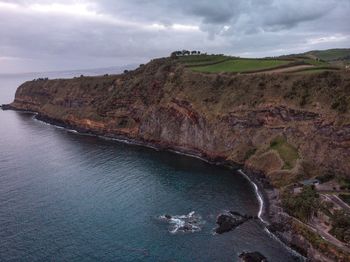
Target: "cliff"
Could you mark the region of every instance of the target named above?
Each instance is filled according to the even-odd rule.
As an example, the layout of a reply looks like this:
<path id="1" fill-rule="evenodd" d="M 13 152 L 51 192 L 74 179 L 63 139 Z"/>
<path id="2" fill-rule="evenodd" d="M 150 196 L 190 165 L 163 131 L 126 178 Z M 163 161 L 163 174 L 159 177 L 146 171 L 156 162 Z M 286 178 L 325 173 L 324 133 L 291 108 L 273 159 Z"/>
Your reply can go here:
<path id="1" fill-rule="evenodd" d="M 25 83 L 18 88 L 14 101 L 9 107 L 38 112 L 40 117 L 64 125 L 112 137 L 125 138 L 198 155 L 214 161 L 223 160 L 245 165 L 253 170 L 261 171 L 268 176 L 273 185 L 280 187 L 296 181 L 322 173 L 329 172 L 350 176 L 350 115 L 348 106 L 350 94 L 350 74 L 346 72 L 326 72 L 318 74 L 253 74 L 249 75 L 217 74 L 206 74 L 193 72 L 174 60 L 164 58 L 155 60 L 126 74 L 95 77 L 81 77 L 72 79 L 36 80 Z"/>

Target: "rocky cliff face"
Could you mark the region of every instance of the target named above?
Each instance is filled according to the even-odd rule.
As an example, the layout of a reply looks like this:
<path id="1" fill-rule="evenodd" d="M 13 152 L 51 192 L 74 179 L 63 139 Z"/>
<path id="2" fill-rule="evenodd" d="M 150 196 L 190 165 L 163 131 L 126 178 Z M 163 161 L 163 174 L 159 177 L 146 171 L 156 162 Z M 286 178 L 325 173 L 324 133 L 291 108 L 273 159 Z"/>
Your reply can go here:
<path id="1" fill-rule="evenodd" d="M 347 72 L 295 75 L 276 74 L 272 75 L 254 75 L 204 74 L 192 72 L 170 59 L 158 59 L 127 74 L 98 77 L 83 77 L 71 79 L 41 80 L 26 82 L 18 88 L 14 101 L 10 106 L 20 109 L 38 112 L 40 117 L 65 125 L 113 137 L 124 137 L 166 148 L 174 149 L 202 156 L 212 160 L 226 160 L 245 165 L 251 169 L 264 172 L 277 187 L 302 178 L 329 171 L 350 175 L 350 115 L 348 106 L 350 94 L 350 76 Z M 288 155 L 289 149 L 294 153 L 292 158 Z"/>

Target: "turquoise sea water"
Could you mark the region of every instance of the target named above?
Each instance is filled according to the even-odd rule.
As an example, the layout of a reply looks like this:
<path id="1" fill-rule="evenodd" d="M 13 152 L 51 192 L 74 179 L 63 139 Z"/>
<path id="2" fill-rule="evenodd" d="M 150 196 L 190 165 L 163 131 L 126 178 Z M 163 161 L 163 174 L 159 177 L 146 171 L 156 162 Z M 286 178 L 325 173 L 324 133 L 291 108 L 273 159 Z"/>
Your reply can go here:
<path id="1" fill-rule="evenodd" d="M 285 247 L 265 232 L 262 223 L 256 219 L 244 224 L 231 232 L 220 235 L 213 234 L 217 214 L 226 210 L 234 210 L 246 214 L 256 215 L 259 210 L 259 204 L 252 185 L 238 172 L 210 165 L 200 160 L 167 152 L 160 152 L 145 148 L 78 134 L 54 127 L 35 120 L 31 114 L 0 110 L 0 261 L 237 261 L 240 253 L 244 251 L 259 251 L 271 261 L 294 261 L 293 257 Z M 193 211 L 198 218 L 200 229 L 193 233 L 174 232 L 177 224 L 170 224 L 159 217 L 165 214 L 183 216 Z M 25 80 L 33 78 L 30 74 L 20 76 L 4 76 L 0 78 L 0 104 L 11 102 L 17 86 Z"/>

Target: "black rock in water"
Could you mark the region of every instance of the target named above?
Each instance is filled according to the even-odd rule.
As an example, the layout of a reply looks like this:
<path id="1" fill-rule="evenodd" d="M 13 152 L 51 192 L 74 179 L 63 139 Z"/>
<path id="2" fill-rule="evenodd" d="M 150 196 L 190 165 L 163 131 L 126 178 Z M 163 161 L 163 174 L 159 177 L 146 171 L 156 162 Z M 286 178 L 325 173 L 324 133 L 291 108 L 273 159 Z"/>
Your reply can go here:
<path id="1" fill-rule="evenodd" d="M 216 234 L 221 234 L 227 232 L 228 232 L 234 229 L 245 222 L 253 218 L 252 216 L 242 215 L 237 212 L 231 211 L 225 214 L 221 214 L 217 217 L 217 221 L 215 222 L 219 225 L 218 226 L 215 230 Z"/>
<path id="2" fill-rule="evenodd" d="M 13 109 L 13 107 L 7 104 L 2 104 L 1 106 L 0 104 L 0 108 L 5 111 L 5 110 L 9 110 Z"/>
<path id="3" fill-rule="evenodd" d="M 266 257 L 261 254 L 262 253 L 256 252 L 244 252 L 238 256 L 243 262 L 267 262 L 267 261 Z"/>

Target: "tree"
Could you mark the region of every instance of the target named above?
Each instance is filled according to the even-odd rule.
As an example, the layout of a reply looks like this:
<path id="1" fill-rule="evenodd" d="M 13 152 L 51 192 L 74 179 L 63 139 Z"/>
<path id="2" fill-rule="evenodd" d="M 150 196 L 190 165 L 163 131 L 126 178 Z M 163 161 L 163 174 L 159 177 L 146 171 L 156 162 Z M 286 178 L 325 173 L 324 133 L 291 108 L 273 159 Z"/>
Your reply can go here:
<path id="1" fill-rule="evenodd" d="M 178 51 L 175 51 L 171 53 L 170 57 L 173 58 L 177 58 L 178 54 Z"/>
<path id="2" fill-rule="evenodd" d="M 182 50 L 182 55 L 190 55 L 190 51 L 186 50 Z"/>
<path id="3" fill-rule="evenodd" d="M 317 192 L 313 186 L 304 186 L 301 193 L 295 196 L 293 195 L 285 194 L 282 200 L 282 203 L 287 213 L 292 216 L 296 217 L 305 222 L 309 221 L 310 218 L 319 210 L 320 206 L 320 201 L 319 196 Z"/>
<path id="4" fill-rule="evenodd" d="M 173 51 L 170 56 L 172 58 L 176 58 L 176 57 L 184 55 L 184 51 L 187 51 L 185 50 L 181 51 Z"/>

